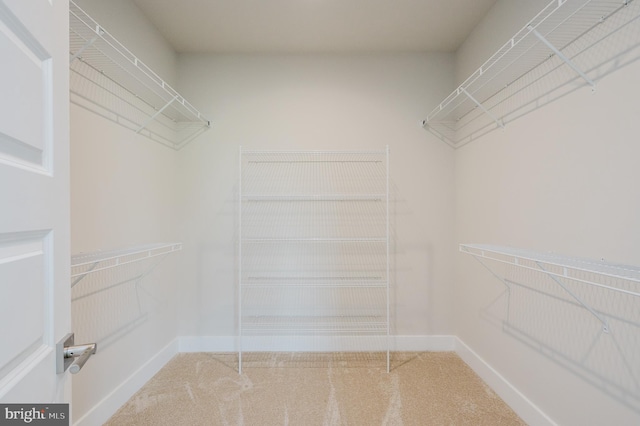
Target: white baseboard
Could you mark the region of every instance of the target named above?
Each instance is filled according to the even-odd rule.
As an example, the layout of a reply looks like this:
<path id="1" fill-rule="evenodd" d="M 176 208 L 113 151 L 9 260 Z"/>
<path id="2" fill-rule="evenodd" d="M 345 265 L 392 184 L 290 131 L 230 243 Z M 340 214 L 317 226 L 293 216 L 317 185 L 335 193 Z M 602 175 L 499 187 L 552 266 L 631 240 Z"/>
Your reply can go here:
<path id="1" fill-rule="evenodd" d="M 178 341 L 176 339 L 163 348 L 159 352 L 132 374 L 121 384 L 104 398 L 90 410 L 80 418 L 74 421 L 74 426 L 91 426 L 103 424 L 123 405 L 152 377 L 170 360 L 178 353 Z"/>
<path id="2" fill-rule="evenodd" d="M 260 351 L 324 352 L 351 351 L 379 351 L 387 349 L 387 337 L 347 336 L 251 336 L 242 338 L 243 351 L 249 352 Z M 400 335 L 402 336 L 389 336 L 389 350 L 394 351 L 455 351 L 455 336 Z M 179 352 L 236 352 L 239 348 L 237 336 L 184 336 L 179 338 Z"/>
<path id="3" fill-rule="evenodd" d="M 534 426 L 556 426 L 558 425 L 497 371 L 487 363 L 461 340 L 455 336 L 455 350 L 462 360 L 500 396 L 527 424 Z"/>

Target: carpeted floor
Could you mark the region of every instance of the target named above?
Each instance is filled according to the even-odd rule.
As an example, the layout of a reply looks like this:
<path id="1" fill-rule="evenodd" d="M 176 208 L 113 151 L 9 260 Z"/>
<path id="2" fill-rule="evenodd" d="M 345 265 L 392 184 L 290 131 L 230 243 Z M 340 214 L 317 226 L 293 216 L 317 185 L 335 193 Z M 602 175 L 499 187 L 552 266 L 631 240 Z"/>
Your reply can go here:
<path id="1" fill-rule="evenodd" d="M 526 424 L 453 352 L 429 352 L 425 353 L 393 353 L 391 360 L 391 372 L 386 374 L 386 355 L 367 353 L 306 354 L 265 353 L 243 354 L 243 375 L 237 375 L 237 354 L 190 353 L 177 355 L 108 421 L 106 425 L 169 425 L 173 426 L 192 425 L 357 425 L 522 425 Z"/>

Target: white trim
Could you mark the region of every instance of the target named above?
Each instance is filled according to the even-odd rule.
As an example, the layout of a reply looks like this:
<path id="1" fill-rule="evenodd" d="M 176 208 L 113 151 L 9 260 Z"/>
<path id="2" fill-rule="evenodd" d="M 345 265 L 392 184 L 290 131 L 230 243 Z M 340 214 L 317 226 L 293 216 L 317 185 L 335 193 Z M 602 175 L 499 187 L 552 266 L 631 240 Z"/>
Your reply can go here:
<path id="1" fill-rule="evenodd" d="M 74 426 L 90 426 L 103 424 L 122 406 L 170 360 L 178 353 L 178 341 L 175 339 L 144 364 L 118 386 L 85 414 L 73 423 Z"/>
<path id="2" fill-rule="evenodd" d="M 31 353 L 24 355 L 25 357 L 23 361 L 18 363 L 15 367 L 10 368 L 11 362 L 4 366 L 0 366 L 0 373 L 4 373 L 2 370 L 7 369 L 6 375 L 4 377 L 0 376 L 0 399 L 1 399 L 23 380 L 27 375 L 31 373 L 35 366 L 36 366 L 48 357 L 54 350 L 48 345 L 41 344 L 33 349 Z"/>
<path id="3" fill-rule="evenodd" d="M 455 351 L 461 359 L 505 401 L 527 424 L 534 426 L 557 426 L 557 424 L 504 377 L 461 340 L 461 339 L 455 336 Z"/>
<path id="4" fill-rule="evenodd" d="M 260 337 L 244 336 L 243 341 L 243 351 L 289 351 L 304 352 L 367 351 L 386 350 L 386 336 L 348 336 L 264 336 Z M 440 336 L 414 335 L 390 336 L 390 351 L 455 351 L 455 336 L 446 335 Z M 178 338 L 178 352 L 237 352 L 237 336 L 183 336 Z"/>

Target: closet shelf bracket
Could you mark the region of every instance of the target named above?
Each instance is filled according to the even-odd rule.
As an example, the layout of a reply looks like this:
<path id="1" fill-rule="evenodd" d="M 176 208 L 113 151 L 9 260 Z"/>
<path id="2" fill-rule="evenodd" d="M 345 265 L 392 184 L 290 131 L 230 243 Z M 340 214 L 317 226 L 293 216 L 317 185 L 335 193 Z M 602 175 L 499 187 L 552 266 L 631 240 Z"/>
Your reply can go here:
<path id="1" fill-rule="evenodd" d="M 539 32 L 533 26 L 529 25 L 527 28 L 541 41 L 554 52 L 554 54 L 570 67 L 592 87 L 592 91 L 596 91 L 595 90 L 596 83 L 590 78 L 572 61 L 557 48 Z"/>
<path id="2" fill-rule="evenodd" d="M 470 94 L 464 87 L 460 87 L 459 89 L 461 93 L 462 93 L 466 96 L 478 107 L 496 123 L 500 128 L 504 128 L 504 125 L 502 121 L 497 118 L 481 103 Z"/>
<path id="3" fill-rule="evenodd" d="M 178 98 L 178 95 L 176 95 L 168 102 L 154 114 L 147 119 L 136 131 L 136 133 L 139 133 L 147 127 L 149 123 L 153 122 L 158 116 Z"/>
<path id="4" fill-rule="evenodd" d="M 607 321 L 593 309 L 590 305 L 585 302 L 574 292 L 562 283 L 558 278 L 553 275 L 548 273 L 546 269 L 541 265 L 541 262 L 535 262 L 539 269 L 543 272 L 556 283 L 575 300 L 582 306 L 586 309 L 597 319 L 603 324 L 603 330 L 605 333 L 609 333 L 610 329 Z"/>
<path id="5" fill-rule="evenodd" d="M 473 258 L 479 262 L 485 269 L 506 287 L 509 292 L 511 288 L 511 287 L 508 281 L 499 275 L 492 269 L 483 261 L 482 261 L 481 257 L 471 253 L 468 254 L 472 254 Z"/>

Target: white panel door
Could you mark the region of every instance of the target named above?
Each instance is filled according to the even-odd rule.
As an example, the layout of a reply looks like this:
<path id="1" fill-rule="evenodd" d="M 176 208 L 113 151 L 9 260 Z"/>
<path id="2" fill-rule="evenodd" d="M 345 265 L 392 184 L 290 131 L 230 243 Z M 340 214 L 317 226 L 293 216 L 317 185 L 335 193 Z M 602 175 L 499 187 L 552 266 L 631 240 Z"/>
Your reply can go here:
<path id="1" fill-rule="evenodd" d="M 56 342 L 70 331 L 69 228 L 68 31 L 68 2 L 64 0 L 0 0 L 0 401 L 4 403 L 39 403 L 70 402 L 70 381 L 67 374 L 56 374 Z"/>

